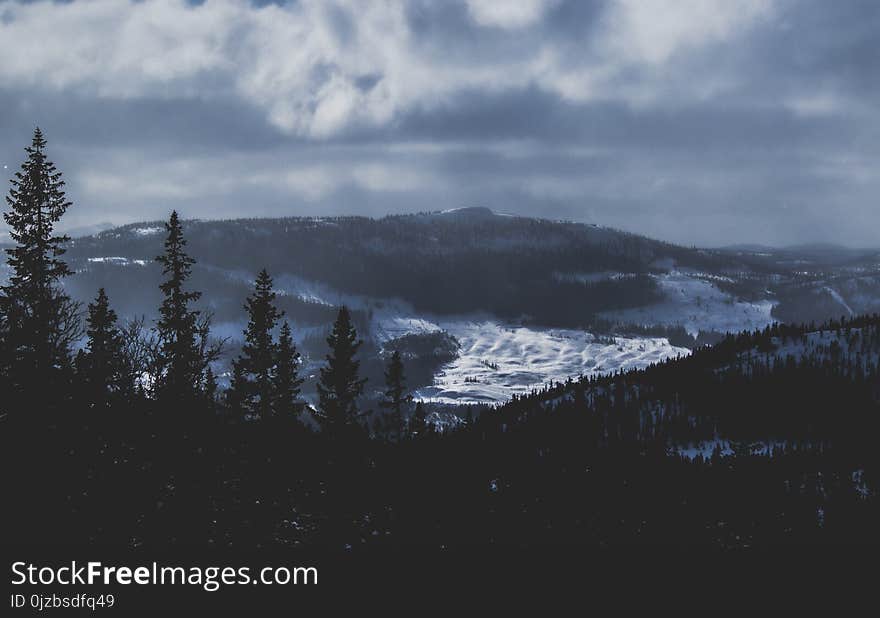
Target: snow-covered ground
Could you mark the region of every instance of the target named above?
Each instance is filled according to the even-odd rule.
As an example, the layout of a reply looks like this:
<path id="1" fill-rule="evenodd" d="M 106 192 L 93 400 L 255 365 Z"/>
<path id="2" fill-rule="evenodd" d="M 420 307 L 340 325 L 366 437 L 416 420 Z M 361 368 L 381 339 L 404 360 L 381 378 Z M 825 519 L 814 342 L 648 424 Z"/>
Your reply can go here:
<path id="1" fill-rule="evenodd" d="M 432 387 L 421 389 L 416 396 L 428 400 L 451 403 L 501 402 L 516 394 L 526 393 L 549 382 L 578 376 L 612 372 L 643 367 L 670 357 L 689 354 L 689 350 L 672 346 L 665 338 L 616 338 L 613 345 L 598 341 L 593 335 L 581 331 L 507 326 L 495 320 L 443 320 L 436 321 L 437 327 L 455 336 L 461 346 L 459 357 L 440 371 Z M 661 302 L 642 308 L 607 313 L 602 317 L 625 323 L 648 325 L 682 325 L 694 336 L 701 330 L 732 332 L 762 328 L 776 321 L 771 317 L 772 301 L 739 302 L 712 283 L 709 276 L 683 271 L 672 271 L 658 276 L 658 282 L 665 298 Z M 388 331 L 430 330 L 429 322 L 423 319 L 394 318 L 383 327 Z"/>
<path id="2" fill-rule="evenodd" d="M 664 296 L 663 301 L 642 307 L 602 313 L 602 317 L 616 322 L 646 325 L 682 325 L 690 334 L 695 335 L 701 330 L 707 331 L 732 332 L 762 328 L 776 321 L 771 315 L 774 301 L 766 300 L 748 302 L 738 301 L 709 281 L 707 276 L 697 273 L 675 270 L 655 276 Z"/>
<path id="3" fill-rule="evenodd" d="M 552 381 L 585 375 L 613 372 L 620 369 L 640 368 L 672 356 L 689 354 L 689 350 L 671 346 L 665 338 L 616 338 L 615 344 L 599 343 L 593 335 L 581 331 L 554 329 L 536 329 L 519 326 L 506 326 L 495 321 L 443 321 L 438 325 L 455 337 L 461 345 L 459 357 L 444 367 L 436 377 L 433 387 L 420 389 L 415 395 L 420 399 L 445 403 L 494 403 L 506 401 L 513 395 L 527 393 Z"/>

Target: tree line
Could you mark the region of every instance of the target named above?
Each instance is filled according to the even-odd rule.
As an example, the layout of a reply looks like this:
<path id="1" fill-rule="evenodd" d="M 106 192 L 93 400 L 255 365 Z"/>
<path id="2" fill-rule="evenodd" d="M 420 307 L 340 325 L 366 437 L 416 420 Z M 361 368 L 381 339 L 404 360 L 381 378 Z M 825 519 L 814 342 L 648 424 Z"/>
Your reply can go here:
<path id="1" fill-rule="evenodd" d="M 5 397 L 2 405 L 10 420 L 54 413 L 72 405 L 88 409 L 138 407 L 148 400 L 164 415 L 173 413 L 181 423 L 207 413 L 234 420 L 265 421 L 287 417 L 298 418 L 307 405 L 300 399 L 300 354 L 293 339 L 291 326 L 277 306 L 272 279 L 265 268 L 260 271 L 244 304 L 248 317 L 241 354 L 233 360 L 230 387 L 221 393 L 213 366 L 223 351 L 224 341 L 211 338 L 212 315 L 195 307 L 202 294 L 187 287 L 196 260 L 188 254 L 182 223 L 176 210 L 165 224 L 164 252 L 154 258 L 162 268 L 161 301 L 156 322 L 149 328 L 139 319 L 122 325 L 103 287 L 86 309 L 85 324 L 81 323 L 79 305 L 64 291 L 64 279 L 74 274 L 63 259 L 69 237 L 55 233 L 55 228 L 71 204 L 65 197 L 63 176 L 46 157 L 46 140 L 36 128 L 25 162 L 12 180 L 5 215 L 15 247 L 6 250 L 11 275 L 0 296 L 0 366 Z M 366 380 L 358 376 L 360 342 L 349 311 L 343 305 L 326 340 L 329 350 L 318 387 L 320 405 L 311 414 L 330 434 L 356 432 L 362 425 L 356 403 Z M 400 353 L 393 353 L 386 374 L 388 399 L 382 405 L 396 416 L 393 425 L 398 428 L 405 417 L 401 406 L 408 401 Z"/>

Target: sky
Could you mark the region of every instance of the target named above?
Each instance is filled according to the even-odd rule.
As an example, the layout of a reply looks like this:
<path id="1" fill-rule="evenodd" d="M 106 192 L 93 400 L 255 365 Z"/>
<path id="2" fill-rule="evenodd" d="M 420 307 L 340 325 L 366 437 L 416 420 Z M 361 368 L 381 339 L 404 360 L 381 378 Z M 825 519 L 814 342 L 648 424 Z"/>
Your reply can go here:
<path id="1" fill-rule="evenodd" d="M 47 136 L 49 156 L 63 172 L 73 204 L 64 221 L 67 228 L 165 218 L 173 208 L 188 218 L 355 214 L 369 216 L 475 206 L 511 213 L 611 226 L 686 245 L 835 243 L 880 247 L 880 2 L 869 0 L 307 0 L 280 2 L 241 0 L 70 0 L 63 2 L 0 0 L 0 170 L 8 179 L 19 166 L 35 125 Z"/>

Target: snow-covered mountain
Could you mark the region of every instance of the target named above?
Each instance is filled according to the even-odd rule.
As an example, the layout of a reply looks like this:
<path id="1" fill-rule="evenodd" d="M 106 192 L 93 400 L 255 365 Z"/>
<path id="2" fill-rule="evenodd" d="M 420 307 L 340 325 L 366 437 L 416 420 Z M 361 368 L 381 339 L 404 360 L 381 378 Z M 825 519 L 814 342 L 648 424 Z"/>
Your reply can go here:
<path id="1" fill-rule="evenodd" d="M 737 248 L 706 250 L 685 248 L 598 226 L 502 215 L 483 208 L 465 208 L 439 212 L 371 219 L 358 217 L 261 219 L 186 222 L 188 249 L 197 262 L 191 284 L 203 293 L 202 304 L 214 313 L 215 335 L 229 337 L 233 353 L 244 323 L 242 304 L 256 272 L 265 266 L 274 277 L 279 298 L 307 360 L 307 372 L 314 374 L 325 352 L 323 337 L 339 305 L 348 305 L 366 341 L 364 369 L 376 389 L 380 387 L 382 359 L 389 349 L 403 349 L 410 367 L 411 383 L 420 399 L 446 403 L 496 403 L 556 380 L 643 367 L 720 338 L 722 333 L 761 328 L 784 316 L 817 315 L 816 298 L 827 298 L 825 318 L 880 305 L 876 254 L 804 250 L 803 254 Z M 160 272 L 153 258 L 162 250 L 163 223 L 147 222 L 118 227 L 72 241 L 66 256 L 77 273 L 65 283 L 73 295 L 85 302 L 103 285 L 121 316 L 152 315 L 159 301 Z"/>

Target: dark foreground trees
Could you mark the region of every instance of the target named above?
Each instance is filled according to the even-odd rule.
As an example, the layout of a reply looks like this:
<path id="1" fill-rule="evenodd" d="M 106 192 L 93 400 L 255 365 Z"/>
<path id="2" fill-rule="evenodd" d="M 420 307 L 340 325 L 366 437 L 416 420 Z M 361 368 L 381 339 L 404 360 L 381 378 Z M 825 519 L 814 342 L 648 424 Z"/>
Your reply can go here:
<path id="1" fill-rule="evenodd" d="M 88 309 L 86 334 L 88 338 L 85 349 L 77 355 L 76 368 L 88 404 L 100 409 L 107 408 L 111 403 L 113 398 L 132 392 L 134 385 L 126 382 L 130 379 L 130 372 L 126 371 L 126 360 L 123 336 L 118 327 L 116 313 L 110 306 L 105 290 L 101 287 L 94 302 L 89 304 Z"/>
<path id="2" fill-rule="evenodd" d="M 246 299 L 245 307 L 248 317 L 241 354 L 233 363 L 233 377 L 228 400 L 250 418 L 264 420 L 285 417 L 293 417 L 298 414 L 302 406 L 298 400 L 302 380 L 298 377 L 298 365 L 300 356 L 296 349 L 288 323 L 284 322 L 276 339 L 275 330 L 284 313 L 278 310 L 274 303 L 276 295 L 273 289 L 273 280 L 264 268 L 256 277 L 254 293 Z"/>
<path id="3" fill-rule="evenodd" d="M 356 405 L 357 399 L 363 392 L 365 380 L 358 377 L 359 362 L 356 358 L 356 353 L 363 343 L 358 338 L 348 310 L 344 305 L 340 310 L 327 341 L 330 351 L 326 358 L 327 365 L 320 370 L 320 380 L 317 386 L 319 398 L 319 416 L 323 428 L 332 436 L 350 435 L 358 428 L 358 410 Z"/>
<path id="4" fill-rule="evenodd" d="M 304 380 L 299 375 L 299 365 L 301 356 L 294 343 L 289 323 L 285 321 L 282 325 L 279 333 L 274 372 L 272 376 L 272 410 L 274 415 L 279 418 L 296 418 L 304 408 L 304 404 L 300 399 L 301 386 Z"/>
<path id="5" fill-rule="evenodd" d="M 187 254 L 183 230 L 178 214 L 174 211 L 165 226 L 167 234 L 163 253 L 155 258 L 162 266 L 165 279 L 160 287 L 164 297 L 159 310 L 160 316 L 155 328 L 158 339 L 158 347 L 156 356 L 154 389 L 157 397 L 182 406 L 196 402 L 203 390 L 205 374 L 208 364 L 216 354 L 209 346 L 208 340 L 210 324 L 210 318 L 202 318 L 201 311 L 190 306 L 202 296 L 200 292 L 189 290 L 185 287 L 195 260 Z"/>
<path id="6" fill-rule="evenodd" d="M 406 382 L 402 359 L 399 351 L 395 349 L 390 358 L 384 375 L 386 388 L 384 394 L 385 398 L 382 403 L 382 407 L 388 410 L 391 417 L 391 425 L 398 441 L 404 438 L 405 424 L 404 407 L 413 399 L 406 391 Z"/>
<path id="7" fill-rule="evenodd" d="M 6 250 L 8 265 L 12 271 L 7 284 L 0 288 L 0 338 L 2 342 L 0 373 L 8 405 L 15 407 L 19 401 L 28 401 L 42 411 L 55 408 L 62 403 L 59 399 L 69 388 L 71 347 L 81 334 L 78 316 L 79 307 L 64 292 L 60 282 L 72 273 L 62 258 L 67 237 L 55 234 L 55 227 L 70 205 L 65 195 L 62 176 L 45 154 L 46 141 L 38 127 L 34 132 L 31 145 L 26 148 L 27 158 L 13 178 L 6 200 L 9 209 L 3 214 L 15 247 Z"/>

